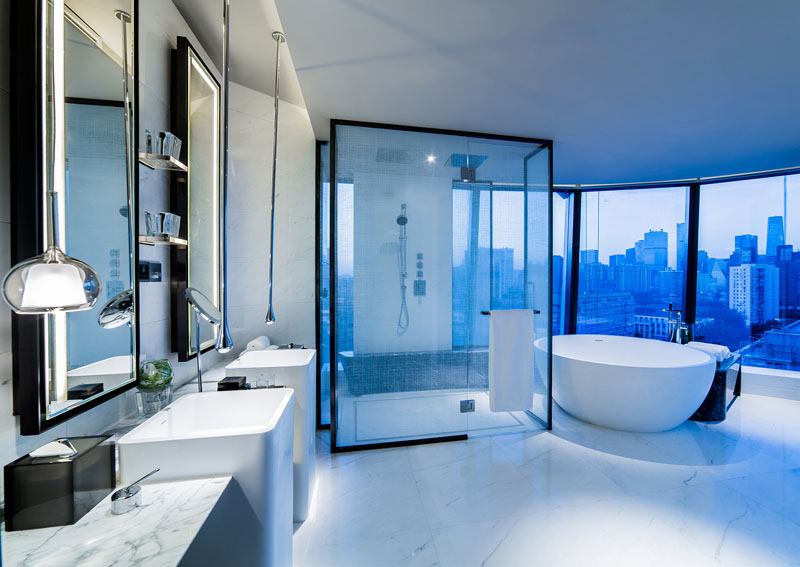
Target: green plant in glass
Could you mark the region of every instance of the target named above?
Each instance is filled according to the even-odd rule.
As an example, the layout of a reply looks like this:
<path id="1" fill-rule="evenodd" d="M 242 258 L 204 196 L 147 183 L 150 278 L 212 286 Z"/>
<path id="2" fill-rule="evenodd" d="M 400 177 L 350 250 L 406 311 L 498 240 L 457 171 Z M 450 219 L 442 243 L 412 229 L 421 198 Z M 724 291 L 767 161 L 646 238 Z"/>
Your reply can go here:
<path id="1" fill-rule="evenodd" d="M 173 370 L 167 358 L 143 362 L 139 372 L 139 389 L 151 391 L 164 389 L 171 384 L 173 377 Z"/>

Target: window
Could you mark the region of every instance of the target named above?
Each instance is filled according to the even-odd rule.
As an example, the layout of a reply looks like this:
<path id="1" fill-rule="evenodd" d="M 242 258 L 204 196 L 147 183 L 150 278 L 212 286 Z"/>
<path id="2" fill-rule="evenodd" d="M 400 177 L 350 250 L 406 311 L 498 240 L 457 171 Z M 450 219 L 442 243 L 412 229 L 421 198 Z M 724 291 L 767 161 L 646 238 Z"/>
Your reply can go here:
<path id="1" fill-rule="evenodd" d="M 800 233 L 800 224 L 796 220 L 800 211 L 800 175 L 729 182 L 703 186 L 700 197 L 699 240 L 697 282 L 697 309 L 695 335 L 699 340 L 727 345 L 732 351 L 741 350 L 746 365 L 800 370 Z"/>
<path id="2" fill-rule="evenodd" d="M 568 256 L 566 248 L 568 244 L 566 232 L 568 226 L 567 217 L 569 213 L 568 201 L 569 193 L 559 193 L 553 192 L 553 265 L 552 271 L 553 303 L 552 311 L 553 323 L 553 335 L 564 334 L 564 300 L 566 276 L 566 264 L 565 260 Z"/>
<path id="3" fill-rule="evenodd" d="M 582 198 L 577 326 L 578 333 L 620 335 L 667 340 L 667 315 L 661 311 L 671 304 L 677 309 L 682 309 L 687 246 L 686 200 L 687 188 L 667 188 L 582 192 Z"/>

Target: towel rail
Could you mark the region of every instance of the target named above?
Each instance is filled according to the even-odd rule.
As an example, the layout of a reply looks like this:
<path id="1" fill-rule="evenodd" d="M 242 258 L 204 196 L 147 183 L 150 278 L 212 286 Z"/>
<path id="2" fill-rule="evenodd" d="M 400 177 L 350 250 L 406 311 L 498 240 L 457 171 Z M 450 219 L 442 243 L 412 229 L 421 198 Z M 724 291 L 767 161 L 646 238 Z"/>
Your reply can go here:
<path id="1" fill-rule="evenodd" d="M 491 313 L 490 311 L 481 311 L 480 314 L 483 315 L 489 316 Z M 535 314 L 541 314 L 541 311 L 539 310 L 534 309 L 533 312 Z"/>

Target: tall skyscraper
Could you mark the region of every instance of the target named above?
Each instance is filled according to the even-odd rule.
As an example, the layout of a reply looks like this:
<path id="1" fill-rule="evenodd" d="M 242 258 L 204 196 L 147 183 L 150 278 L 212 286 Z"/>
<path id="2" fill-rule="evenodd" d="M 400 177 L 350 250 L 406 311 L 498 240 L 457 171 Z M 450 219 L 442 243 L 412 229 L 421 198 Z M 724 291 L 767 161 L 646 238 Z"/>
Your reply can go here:
<path id="1" fill-rule="evenodd" d="M 662 230 L 654 231 L 652 230 L 644 234 L 644 263 L 648 265 L 662 269 L 666 268 L 668 263 L 668 233 Z"/>
<path id="2" fill-rule="evenodd" d="M 773 216 L 768 217 L 767 236 L 767 247 L 766 252 L 767 256 L 773 257 L 777 256 L 777 247 L 785 244 L 784 239 L 783 220 L 782 216 Z"/>
<path id="3" fill-rule="evenodd" d="M 636 263 L 645 263 L 645 247 L 644 240 L 639 240 L 635 242 L 634 250 L 635 252 L 635 259 Z"/>
<path id="4" fill-rule="evenodd" d="M 776 266 L 761 264 L 745 264 L 730 268 L 729 289 L 729 308 L 743 315 L 747 325 L 763 323 L 779 317 L 779 270 Z"/>
<path id="5" fill-rule="evenodd" d="M 699 272 L 704 274 L 709 273 L 711 267 L 711 263 L 709 259 L 708 253 L 704 250 L 699 250 L 697 256 L 697 266 Z"/>
<path id="6" fill-rule="evenodd" d="M 677 228 L 676 257 L 677 261 L 676 270 L 683 271 L 686 265 L 687 243 L 687 230 L 686 223 L 677 223 Z"/>
<path id="7" fill-rule="evenodd" d="M 747 264 L 757 262 L 758 256 L 758 235 L 746 234 L 735 236 L 735 250 L 730 259 L 736 264 Z"/>

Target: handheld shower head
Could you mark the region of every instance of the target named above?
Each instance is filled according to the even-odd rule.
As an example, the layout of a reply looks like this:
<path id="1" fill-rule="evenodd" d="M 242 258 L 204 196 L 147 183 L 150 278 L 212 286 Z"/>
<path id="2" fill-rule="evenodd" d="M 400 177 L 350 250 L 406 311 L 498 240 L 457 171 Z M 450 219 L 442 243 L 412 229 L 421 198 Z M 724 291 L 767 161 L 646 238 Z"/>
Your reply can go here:
<path id="1" fill-rule="evenodd" d="M 406 205 L 402 203 L 401 208 L 401 212 L 399 216 L 397 217 L 396 221 L 399 226 L 404 226 L 408 223 L 408 219 L 406 215 Z"/>

